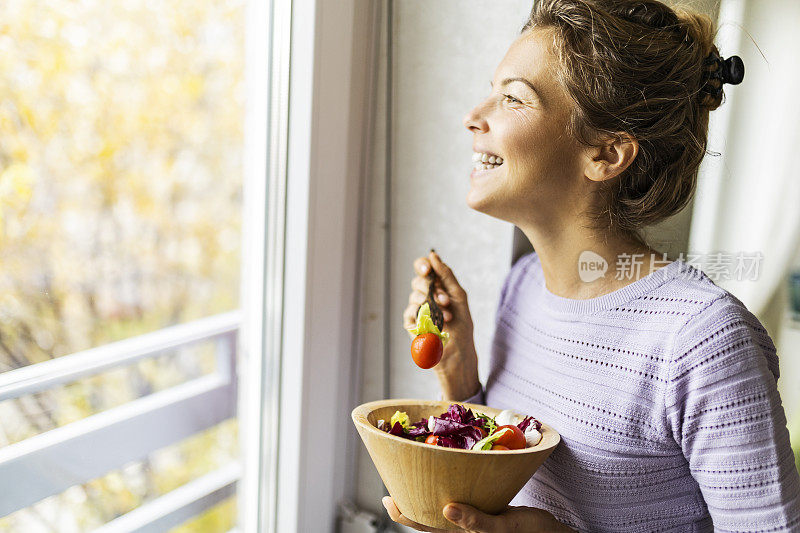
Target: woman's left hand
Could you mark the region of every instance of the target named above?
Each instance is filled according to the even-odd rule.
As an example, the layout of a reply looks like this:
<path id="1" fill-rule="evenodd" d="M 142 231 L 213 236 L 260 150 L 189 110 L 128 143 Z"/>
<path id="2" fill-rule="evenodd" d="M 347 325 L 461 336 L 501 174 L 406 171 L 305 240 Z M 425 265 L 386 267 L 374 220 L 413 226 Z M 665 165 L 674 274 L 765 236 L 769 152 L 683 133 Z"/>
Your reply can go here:
<path id="1" fill-rule="evenodd" d="M 462 529 L 435 529 L 412 521 L 400 513 L 392 498 L 386 495 L 382 502 L 392 520 L 399 523 L 420 531 L 434 533 L 449 533 L 453 532 L 464 533 L 464 529 L 470 533 L 503 533 L 511 531 L 522 533 L 557 533 L 574 531 L 556 520 L 549 512 L 535 508 L 519 506 L 509 506 L 503 513 L 496 515 L 486 514 L 466 504 L 448 504 L 443 511 L 445 517 Z M 459 512 L 457 517 L 455 511 Z"/>

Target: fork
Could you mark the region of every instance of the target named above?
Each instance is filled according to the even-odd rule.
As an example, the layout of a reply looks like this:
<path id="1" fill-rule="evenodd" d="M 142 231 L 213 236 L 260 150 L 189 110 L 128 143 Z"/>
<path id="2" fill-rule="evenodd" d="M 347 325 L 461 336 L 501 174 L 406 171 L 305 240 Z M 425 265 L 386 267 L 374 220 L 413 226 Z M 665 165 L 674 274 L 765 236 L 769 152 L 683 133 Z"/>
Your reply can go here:
<path id="1" fill-rule="evenodd" d="M 436 302 L 434 297 L 435 295 L 435 283 L 437 276 L 432 266 L 427 276 L 429 283 L 429 287 L 426 302 L 429 306 L 431 314 L 431 318 L 434 324 L 438 328 L 440 332 L 442 331 L 444 324 L 443 314 L 440 307 Z M 416 313 L 419 314 L 419 308 Z"/>

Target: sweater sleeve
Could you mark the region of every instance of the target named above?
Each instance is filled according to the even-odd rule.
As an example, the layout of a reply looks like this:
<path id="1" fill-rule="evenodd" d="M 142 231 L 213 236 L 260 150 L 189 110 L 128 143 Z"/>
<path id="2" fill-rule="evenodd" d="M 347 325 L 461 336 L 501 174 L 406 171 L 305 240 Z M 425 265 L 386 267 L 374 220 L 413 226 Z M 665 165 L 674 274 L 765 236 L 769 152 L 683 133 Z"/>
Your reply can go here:
<path id="1" fill-rule="evenodd" d="M 705 309 L 686 323 L 676 337 L 665 397 L 667 424 L 688 462 L 691 473 L 700 488 L 716 531 L 796 531 L 800 524 L 800 483 L 786 425 L 786 418 L 777 389 L 778 363 L 775 346 L 758 319 L 734 296 L 726 294 L 710 303 Z"/>

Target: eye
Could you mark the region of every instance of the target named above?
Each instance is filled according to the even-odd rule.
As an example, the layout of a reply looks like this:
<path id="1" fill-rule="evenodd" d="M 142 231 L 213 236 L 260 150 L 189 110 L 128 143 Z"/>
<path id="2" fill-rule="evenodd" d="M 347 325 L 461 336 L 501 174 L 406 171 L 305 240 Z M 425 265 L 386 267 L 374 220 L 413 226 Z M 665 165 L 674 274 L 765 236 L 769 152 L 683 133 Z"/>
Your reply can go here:
<path id="1" fill-rule="evenodd" d="M 503 94 L 504 99 L 510 102 L 515 103 L 521 103 L 520 100 L 517 99 L 512 96 L 507 94 Z"/>

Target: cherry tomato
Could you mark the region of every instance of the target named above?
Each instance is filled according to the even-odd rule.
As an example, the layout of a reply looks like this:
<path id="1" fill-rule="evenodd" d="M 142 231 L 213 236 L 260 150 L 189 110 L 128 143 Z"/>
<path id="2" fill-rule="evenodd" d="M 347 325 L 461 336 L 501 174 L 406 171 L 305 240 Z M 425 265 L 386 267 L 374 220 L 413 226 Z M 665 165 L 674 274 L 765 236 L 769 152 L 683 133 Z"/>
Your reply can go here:
<path id="1" fill-rule="evenodd" d="M 495 451 L 495 450 L 500 451 L 507 451 L 510 449 L 506 446 L 497 444 L 493 444 L 490 450 Z"/>
<path id="2" fill-rule="evenodd" d="M 426 438 L 425 442 L 426 444 L 437 445 L 439 437 L 432 434 Z"/>
<path id="3" fill-rule="evenodd" d="M 416 337 L 413 341 L 411 347 L 412 358 L 417 365 L 424 369 L 429 369 L 436 365 L 441 359 L 443 351 L 443 346 L 440 338 L 434 333 L 425 333 Z"/>
<path id="4" fill-rule="evenodd" d="M 497 431 L 507 428 L 511 429 L 511 432 L 506 432 L 498 438 L 494 443 L 505 446 L 512 450 L 517 449 L 522 449 L 526 447 L 526 441 L 524 432 L 515 425 L 504 425 L 497 428 Z"/>
<path id="5" fill-rule="evenodd" d="M 477 426 L 476 426 L 481 433 L 481 439 L 485 438 L 488 434 L 487 430 L 484 429 L 484 428 Z"/>

